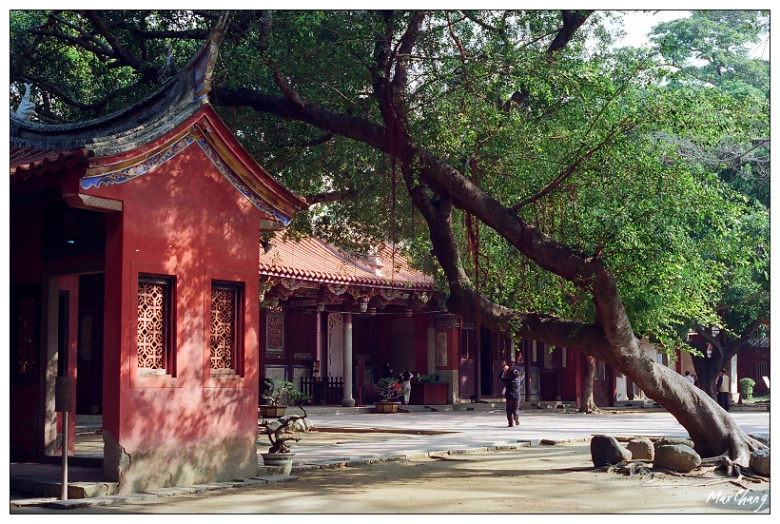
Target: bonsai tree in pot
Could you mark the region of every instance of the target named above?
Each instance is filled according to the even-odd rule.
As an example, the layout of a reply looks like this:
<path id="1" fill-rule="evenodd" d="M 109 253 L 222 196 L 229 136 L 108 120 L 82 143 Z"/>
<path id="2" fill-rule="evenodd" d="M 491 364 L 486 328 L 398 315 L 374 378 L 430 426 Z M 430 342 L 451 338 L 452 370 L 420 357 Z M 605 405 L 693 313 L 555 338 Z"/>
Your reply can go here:
<path id="1" fill-rule="evenodd" d="M 280 417 L 284 415 L 286 407 L 295 405 L 299 405 L 311 399 L 308 395 L 305 395 L 298 390 L 292 382 L 286 381 L 277 381 L 270 379 L 264 379 L 264 390 L 261 396 L 264 402 L 259 407 L 260 414 L 264 417 Z"/>
<path id="2" fill-rule="evenodd" d="M 297 407 L 302 411 L 303 415 L 288 415 L 272 421 L 263 420 L 259 423 L 260 433 L 265 434 L 268 438 L 271 445 L 267 453 L 261 453 L 264 465 L 272 468 L 272 472 L 276 474 L 283 474 L 288 475 L 291 471 L 293 458 L 295 454 L 287 443 L 292 441 L 297 442 L 301 439 L 297 436 L 288 436 L 292 431 L 295 422 L 305 420 L 308 415 L 302 405 L 307 395 L 299 395 L 298 400 Z M 307 429 L 304 423 L 304 431 Z"/>
<path id="3" fill-rule="evenodd" d="M 396 400 L 403 392 L 401 384 L 394 377 L 384 377 L 373 387 L 379 392 L 382 397 L 381 401 L 376 403 L 375 406 L 378 413 L 393 413 L 397 412 L 398 407 L 401 403 Z"/>

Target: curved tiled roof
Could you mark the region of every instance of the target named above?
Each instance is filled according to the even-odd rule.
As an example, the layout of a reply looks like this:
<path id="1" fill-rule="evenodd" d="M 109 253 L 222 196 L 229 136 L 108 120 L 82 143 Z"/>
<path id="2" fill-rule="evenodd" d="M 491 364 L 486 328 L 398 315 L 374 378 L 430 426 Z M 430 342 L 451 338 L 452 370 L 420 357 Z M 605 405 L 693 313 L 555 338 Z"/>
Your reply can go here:
<path id="1" fill-rule="evenodd" d="M 273 248 L 267 253 L 260 247 L 260 275 L 301 279 L 315 282 L 362 285 L 403 289 L 434 289 L 434 282 L 432 277 L 410 267 L 406 258 L 396 252 L 393 259 L 393 249 L 386 244 L 382 245 L 374 262 L 353 256 L 317 238 L 309 238 L 298 241 L 291 240 L 283 241 L 281 232 L 277 232 L 273 242 Z"/>
<path id="2" fill-rule="evenodd" d="M 81 161 L 85 162 L 88 155 L 87 151 L 82 148 L 70 150 L 42 150 L 32 147 L 12 147 L 10 151 L 10 173 L 13 181 L 16 176 L 20 176 L 25 178 L 33 174 L 41 174 L 45 172 L 50 168 L 57 169 L 68 163 L 75 164 Z"/>

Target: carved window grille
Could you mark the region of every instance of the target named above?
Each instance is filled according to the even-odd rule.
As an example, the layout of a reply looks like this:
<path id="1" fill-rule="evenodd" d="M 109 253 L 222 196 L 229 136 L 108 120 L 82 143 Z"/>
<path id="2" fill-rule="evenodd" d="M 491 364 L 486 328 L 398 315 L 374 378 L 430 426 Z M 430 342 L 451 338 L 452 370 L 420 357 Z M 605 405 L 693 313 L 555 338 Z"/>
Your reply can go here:
<path id="1" fill-rule="evenodd" d="M 32 373 L 36 364 L 37 350 L 36 336 L 37 324 L 37 306 L 36 299 L 31 297 L 20 299 L 19 308 L 18 331 L 18 347 L 16 367 L 19 375 L 24 375 Z"/>
<path id="2" fill-rule="evenodd" d="M 217 283 L 212 283 L 211 298 L 210 351 L 210 368 L 212 372 L 223 373 L 239 373 L 240 329 L 242 290 L 241 284 L 227 283 Z"/>
<path id="3" fill-rule="evenodd" d="M 284 354 L 284 318 L 283 314 L 276 314 L 268 313 L 266 317 L 266 352 L 273 354 Z"/>
<path id="4" fill-rule="evenodd" d="M 172 325 L 172 304 L 173 278 L 151 275 L 139 275 L 138 284 L 138 296 L 137 359 L 139 371 L 144 373 L 161 374 L 165 373 L 172 374 Z"/>

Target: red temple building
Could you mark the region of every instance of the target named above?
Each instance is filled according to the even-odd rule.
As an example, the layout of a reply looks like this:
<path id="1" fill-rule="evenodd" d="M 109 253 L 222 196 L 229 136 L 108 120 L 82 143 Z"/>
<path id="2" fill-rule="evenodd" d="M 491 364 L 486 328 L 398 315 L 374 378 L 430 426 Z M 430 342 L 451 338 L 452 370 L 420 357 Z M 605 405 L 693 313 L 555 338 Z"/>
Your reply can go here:
<path id="1" fill-rule="evenodd" d="M 121 494 L 153 487 L 256 476 L 259 324 L 258 240 L 262 232 L 283 228 L 307 203 L 278 183 L 254 161 L 226 127 L 206 100 L 219 41 L 212 37 L 178 74 L 146 99 L 126 109 L 89 122 L 63 125 L 42 125 L 11 116 L 10 252 L 11 338 L 11 460 L 46 461 L 57 453 L 61 421 L 55 409 L 55 384 L 57 376 L 72 376 L 75 402 L 69 412 L 71 436 L 76 413 L 102 414 L 104 480 L 118 482 Z"/>

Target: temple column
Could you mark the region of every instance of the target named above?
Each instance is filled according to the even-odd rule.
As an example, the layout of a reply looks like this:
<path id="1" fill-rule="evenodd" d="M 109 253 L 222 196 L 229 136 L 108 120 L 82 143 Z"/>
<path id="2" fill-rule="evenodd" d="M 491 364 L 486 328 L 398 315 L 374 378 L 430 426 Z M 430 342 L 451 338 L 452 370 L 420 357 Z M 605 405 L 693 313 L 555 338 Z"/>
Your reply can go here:
<path id="1" fill-rule="evenodd" d="M 728 374 L 730 378 L 729 389 L 730 402 L 733 404 L 738 402 L 738 396 L 739 392 L 738 383 L 737 365 L 737 361 L 738 355 L 736 354 L 730 359 L 728 369 L 729 373 Z"/>
<path id="2" fill-rule="evenodd" d="M 352 341 L 352 314 L 348 312 L 344 314 L 343 330 L 344 338 L 343 382 L 343 397 L 341 401 L 342 406 L 347 407 L 352 407 L 356 404 L 352 394 L 353 385 L 352 374 L 353 346 Z"/>

